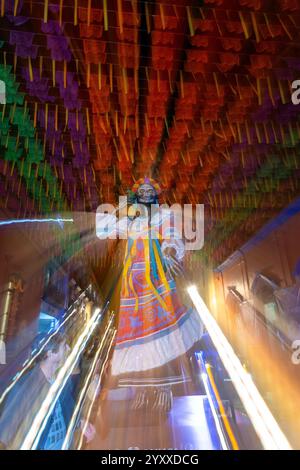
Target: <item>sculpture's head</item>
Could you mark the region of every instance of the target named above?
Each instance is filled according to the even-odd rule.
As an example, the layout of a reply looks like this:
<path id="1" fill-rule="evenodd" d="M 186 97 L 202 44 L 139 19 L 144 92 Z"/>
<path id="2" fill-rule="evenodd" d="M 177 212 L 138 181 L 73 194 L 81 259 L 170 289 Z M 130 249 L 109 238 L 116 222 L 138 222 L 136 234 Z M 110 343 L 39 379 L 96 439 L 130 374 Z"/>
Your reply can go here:
<path id="1" fill-rule="evenodd" d="M 160 187 L 156 181 L 150 178 L 142 178 L 136 182 L 132 189 L 132 192 L 135 193 L 136 199 L 138 203 L 143 204 L 154 204 L 158 202 L 158 196 L 161 191 Z"/>

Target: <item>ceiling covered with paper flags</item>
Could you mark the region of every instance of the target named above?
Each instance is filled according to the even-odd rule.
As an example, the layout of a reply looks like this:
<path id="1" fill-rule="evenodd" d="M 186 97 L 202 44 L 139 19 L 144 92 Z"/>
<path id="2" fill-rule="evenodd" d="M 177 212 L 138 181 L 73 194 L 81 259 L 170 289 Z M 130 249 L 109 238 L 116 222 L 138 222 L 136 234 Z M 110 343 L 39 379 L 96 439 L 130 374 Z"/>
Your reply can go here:
<path id="1" fill-rule="evenodd" d="M 300 159 L 299 154 L 300 125 L 298 116 L 300 107 L 291 104 L 292 81 L 300 78 L 300 0 L 206 0 L 202 1 L 70 0 L 0 0 L 0 78 L 6 85 L 6 105 L 1 106 L 0 119 L 1 153 L 1 204 L 18 216 L 28 216 L 55 211 L 94 211 L 101 202 L 116 202 L 119 194 L 124 194 L 140 176 L 153 176 L 164 187 L 163 198 L 168 203 L 204 203 L 206 218 L 206 248 L 218 264 L 244 242 L 263 224 L 299 194 Z"/>

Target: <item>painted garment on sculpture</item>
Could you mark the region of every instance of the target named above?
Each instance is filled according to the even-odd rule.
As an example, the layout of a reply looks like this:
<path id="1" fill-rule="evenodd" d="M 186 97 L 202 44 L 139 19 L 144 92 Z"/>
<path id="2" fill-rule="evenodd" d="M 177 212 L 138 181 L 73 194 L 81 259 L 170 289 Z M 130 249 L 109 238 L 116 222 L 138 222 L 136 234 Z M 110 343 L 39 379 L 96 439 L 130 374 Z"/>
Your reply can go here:
<path id="1" fill-rule="evenodd" d="M 112 374 L 116 375 L 153 370 L 159 371 L 160 367 L 181 356 L 193 346 L 202 336 L 202 326 L 198 315 L 192 308 L 188 308 L 181 303 L 177 294 L 174 279 L 166 273 L 166 269 L 160 243 L 158 238 L 135 237 L 135 239 L 129 238 L 122 277 L 121 298 L 119 316 L 119 323 L 114 354 L 112 362 Z M 175 240 L 166 240 L 167 245 L 174 246 Z M 173 373 L 173 381 L 175 376 L 178 371 Z M 141 227 L 141 233 L 145 233 Z M 145 224 L 149 226 L 146 219 Z"/>

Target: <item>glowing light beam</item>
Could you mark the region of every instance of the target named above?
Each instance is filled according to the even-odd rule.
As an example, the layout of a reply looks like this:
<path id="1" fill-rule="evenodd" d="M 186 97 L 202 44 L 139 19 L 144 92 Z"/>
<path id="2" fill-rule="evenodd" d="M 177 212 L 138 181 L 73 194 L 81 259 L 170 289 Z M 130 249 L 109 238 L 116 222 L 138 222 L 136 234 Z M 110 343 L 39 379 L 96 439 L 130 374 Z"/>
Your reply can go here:
<path id="1" fill-rule="evenodd" d="M 207 330 L 218 353 L 234 385 L 248 415 L 264 448 L 270 450 L 292 450 L 291 446 L 262 397 L 251 377 L 245 370 L 230 344 L 203 300 L 199 294 L 196 286 L 190 286 L 187 290 Z"/>
<path id="2" fill-rule="evenodd" d="M 220 441 L 223 450 L 228 450 L 228 449 L 224 435 L 221 428 L 217 414 L 213 401 L 209 387 L 208 378 L 207 374 L 203 372 L 202 374 L 201 372 L 201 376 L 204 386 L 211 410 L 215 424 L 216 428 Z"/>

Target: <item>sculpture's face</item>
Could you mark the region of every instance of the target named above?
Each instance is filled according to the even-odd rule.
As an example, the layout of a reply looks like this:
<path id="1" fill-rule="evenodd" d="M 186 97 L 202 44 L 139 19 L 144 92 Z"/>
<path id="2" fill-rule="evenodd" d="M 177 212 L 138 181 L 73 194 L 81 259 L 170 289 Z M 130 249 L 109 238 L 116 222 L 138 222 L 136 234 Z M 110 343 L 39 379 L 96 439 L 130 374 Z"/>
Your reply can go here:
<path id="1" fill-rule="evenodd" d="M 154 188 L 149 184 L 145 183 L 140 186 L 139 187 L 136 194 L 137 194 L 137 199 L 139 203 L 144 204 L 151 204 L 155 202 L 156 194 L 156 192 Z"/>

